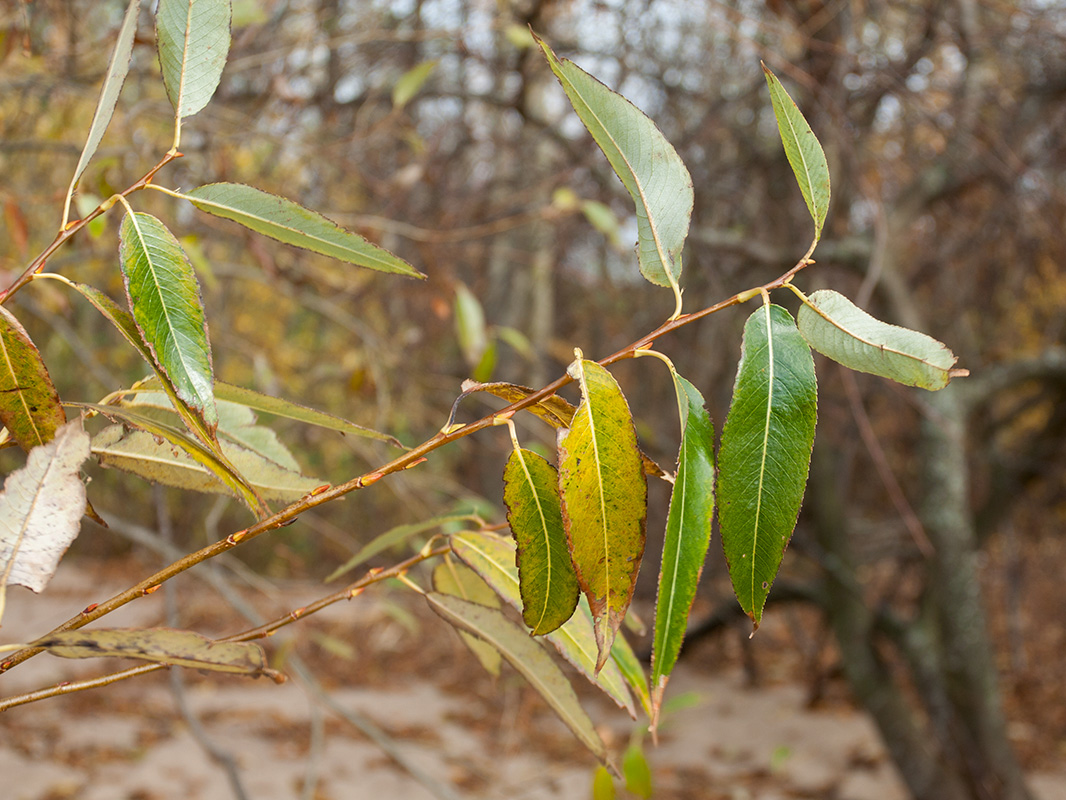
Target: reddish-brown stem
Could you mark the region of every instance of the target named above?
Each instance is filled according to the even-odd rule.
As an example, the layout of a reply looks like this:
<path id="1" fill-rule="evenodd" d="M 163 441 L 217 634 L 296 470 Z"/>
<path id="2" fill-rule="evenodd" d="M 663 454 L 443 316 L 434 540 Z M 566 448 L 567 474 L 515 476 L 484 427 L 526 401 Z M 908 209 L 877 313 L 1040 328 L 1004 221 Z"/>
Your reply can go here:
<path id="1" fill-rule="evenodd" d="M 113 204 L 110 198 L 101 203 L 98 207 L 81 219 L 70 222 L 65 228 L 59 231 L 51 243 L 35 258 L 18 278 L 6 289 L 0 292 L 0 304 L 6 303 L 15 293 L 32 280 L 33 276 L 43 270 L 49 258 L 64 244 L 90 222 L 108 210 Z M 145 188 L 159 171 L 173 160 L 182 157 L 181 153 L 168 153 L 140 179 L 118 194 L 124 198 Z"/>
<path id="2" fill-rule="evenodd" d="M 204 561 L 227 551 L 262 534 L 293 522 L 300 514 L 376 482 L 384 477 L 424 461 L 427 455 L 440 447 L 494 425 L 496 419 L 533 405 L 553 395 L 573 380 L 565 374 L 548 385 L 499 411 L 493 412 L 454 431 L 439 433 L 385 465 L 344 483 L 307 496 L 271 516 L 176 561 L 132 587 L 66 621 L 50 633 L 56 633 L 79 628 L 154 590 L 165 581 Z M 784 286 L 797 273 L 811 263 L 808 252 L 795 266 L 773 281 L 735 295 L 721 302 L 694 313 L 680 316 L 667 322 L 635 342 L 599 361 L 605 366 L 633 357 L 636 350 L 646 349 L 660 337 L 712 314 Z M 40 648 L 27 648 L 18 651 L 0 663 L 0 675 L 40 652 Z"/>

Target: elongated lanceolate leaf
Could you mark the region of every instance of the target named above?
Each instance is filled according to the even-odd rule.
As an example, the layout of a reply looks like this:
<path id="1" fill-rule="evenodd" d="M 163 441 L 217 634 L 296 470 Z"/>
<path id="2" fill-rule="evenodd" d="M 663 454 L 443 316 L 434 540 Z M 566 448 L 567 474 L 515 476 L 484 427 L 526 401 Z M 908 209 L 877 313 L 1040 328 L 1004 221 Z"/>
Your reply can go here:
<path id="1" fill-rule="evenodd" d="M 470 568 L 450 558 L 435 565 L 432 575 L 432 584 L 435 592 L 457 597 L 492 608 L 500 608 L 500 601 L 494 591 Z M 501 670 L 502 656 L 493 646 L 465 631 L 460 631 L 460 637 L 486 670 L 495 677 L 499 677 Z"/>
<path id="2" fill-rule="evenodd" d="M 403 74 L 393 86 L 392 95 L 392 101 L 395 108 L 402 108 L 418 93 L 429 78 L 438 64 L 438 60 L 427 60 L 418 64 Z"/>
<path id="3" fill-rule="evenodd" d="M 57 430 L 50 442 L 30 450 L 26 465 L 9 475 L 0 494 L 0 579 L 0 615 L 2 615 L 2 595 L 5 584 L 23 585 L 35 592 L 42 591 L 54 573 L 60 559 L 79 532 L 80 520 L 86 509 L 86 492 L 78 471 L 89 454 L 89 436 L 82 429 L 80 420 L 73 420 Z"/>
<path id="4" fill-rule="evenodd" d="M 27 451 L 51 440 L 56 430 L 66 422 L 66 417 L 60 404 L 60 400 L 39 352 L 20 323 L 6 308 L 0 307 L 0 420 L 17 443 Z"/>
<path id="5" fill-rule="evenodd" d="M 504 474 L 504 501 L 508 509 L 507 518 L 517 544 L 517 566 L 519 574 L 523 619 L 535 635 L 551 632 L 566 622 L 573 614 L 578 601 L 579 587 L 570 556 L 562 520 L 557 471 L 545 459 L 528 450 L 514 449 L 509 457 Z"/>
<path id="6" fill-rule="evenodd" d="M 141 0 L 129 0 L 104 81 L 86 142 L 68 188 L 64 212 L 64 223 L 66 221 L 72 196 L 80 178 L 99 145 L 113 115 L 124 82 L 129 70 Z"/>
<path id="7" fill-rule="evenodd" d="M 799 311 L 797 320 L 800 332 L 813 349 L 851 369 L 884 377 L 906 385 L 932 390 L 942 389 L 950 381 L 957 358 L 945 345 L 925 334 L 880 321 L 856 306 L 847 298 L 832 290 L 821 290 L 813 293 Z"/>
<path id="8" fill-rule="evenodd" d="M 439 527 L 460 522 L 473 522 L 478 519 L 472 515 L 452 515 L 432 518 L 415 523 L 397 526 L 377 536 L 362 547 L 347 561 L 328 576 L 325 581 L 330 582 L 362 564 L 379 553 L 404 542 L 414 536 Z"/>
<path id="9" fill-rule="evenodd" d="M 292 503 L 323 483 L 280 465 L 252 450 L 228 440 L 221 441 L 222 451 L 228 461 L 238 472 L 244 482 L 238 485 L 228 473 L 220 474 L 219 467 L 194 440 L 171 430 L 171 440 L 164 440 L 145 430 L 127 430 L 121 425 L 108 426 L 93 438 L 92 453 L 102 465 L 117 468 L 156 483 L 207 493 L 237 494 L 256 511 L 260 507 L 250 496 L 245 484 L 264 499 Z"/>
<path id="10" fill-rule="evenodd" d="M 623 634 L 615 636 L 611 651 L 611 664 L 616 666 L 648 717 L 652 719 L 653 711 L 647 677 L 640 659 L 636 655 Z M 591 626 L 591 616 L 587 609 L 587 603 L 583 600 L 579 606 L 588 617 Z"/>
<path id="11" fill-rule="evenodd" d="M 769 89 L 773 108 L 786 154 L 815 225 L 815 241 L 820 238 L 827 212 L 830 198 L 830 177 L 825 154 L 817 138 L 794 102 L 775 75 L 763 64 L 763 68 Z"/>
<path id="12" fill-rule="evenodd" d="M 252 230 L 287 244 L 313 251 L 351 264 L 385 272 L 420 278 L 426 277 L 406 262 L 386 250 L 371 243 L 361 236 L 340 227 L 325 217 L 292 201 L 243 184 L 227 183 L 215 183 L 199 187 L 183 195 L 202 211 L 234 221 Z"/>
<path id="13" fill-rule="evenodd" d="M 591 614 L 583 596 L 579 601 L 577 613 L 558 629 L 544 636 L 563 657 L 583 674 L 589 681 L 607 694 L 622 708 L 635 718 L 635 713 L 625 678 L 614 660 L 608 662 L 600 672 L 596 673 L 597 650 Z M 455 555 L 481 576 L 503 600 L 518 610 L 522 608 L 516 559 L 516 547 L 513 540 L 485 533 L 466 532 L 449 537 Z M 617 637 L 614 641 L 628 651 L 628 646 L 622 637 Z"/>
<path id="14" fill-rule="evenodd" d="M 178 397 L 199 414 L 208 430 L 213 430 L 217 423 L 213 390 L 213 371 L 205 317 L 198 283 L 191 265 L 177 240 L 159 220 L 146 213 L 126 214 L 120 230 L 122 270 L 130 309 L 139 331 L 152 356 L 154 363 L 172 383 Z"/>
<path id="15" fill-rule="evenodd" d="M 157 39 L 160 63 L 165 86 L 179 121 L 198 112 L 207 105 L 218 86 L 227 57 L 230 44 L 231 9 L 229 0 L 160 0 L 156 15 Z"/>
<path id="16" fill-rule="evenodd" d="M 147 414 L 143 414 L 125 406 L 91 404 L 73 402 L 66 405 L 93 410 L 109 418 L 117 418 L 149 434 L 151 439 L 162 448 L 167 447 L 159 442 L 163 439 L 174 449 L 184 452 L 194 461 L 213 475 L 237 497 L 244 501 L 252 511 L 261 516 L 269 513 L 269 509 L 252 485 L 231 462 L 217 442 L 211 448 L 187 435 L 182 431 Z M 127 470 L 151 480 L 156 479 L 134 468 Z M 118 435 L 113 433 L 114 440 L 118 440 Z"/>
<path id="17" fill-rule="evenodd" d="M 552 395 L 530 406 L 525 409 L 557 429 L 569 427 L 571 421 L 576 410 L 574 406 L 558 395 Z M 471 393 L 483 391 L 500 398 L 509 403 L 515 403 L 533 394 L 535 390 L 521 385 L 502 382 L 482 383 L 468 379 L 462 382 L 462 395 L 457 399 L 457 403 Z"/>
<path id="18" fill-rule="evenodd" d="M 32 643 L 32 647 L 45 649 L 55 656 L 73 659 L 104 657 L 131 658 L 199 669 L 255 676 L 268 675 L 276 679 L 281 675 L 268 667 L 265 653 L 258 645 L 250 642 L 216 642 L 192 631 L 161 628 L 142 629 L 109 629 L 75 630 L 50 634 Z"/>
<path id="19" fill-rule="evenodd" d="M 444 594 L 428 593 L 426 598 L 432 610 L 454 626 L 472 633 L 495 648 L 540 694 L 583 744 L 600 760 L 606 762 L 607 758 L 606 748 L 580 703 L 572 687 L 560 669 L 545 650 L 523 630 L 506 618 L 500 611 Z"/>
<path id="20" fill-rule="evenodd" d="M 654 123 L 634 105 L 567 60 L 559 60 L 545 42 L 537 39 L 577 114 L 603 152 L 635 202 L 638 230 L 638 256 L 641 274 L 653 284 L 669 287 L 677 286 L 682 268 L 681 253 L 688 231 L 693 205 L 692 179 L 677 153 Z"/>
<path id="21" fill-rule="evenodd" d="M 610 652 L 612 641 L 630 604 L 645 544 L 647 486 L 629 407 L 613 377 L 600 364 L 578 358 L 567 371 L 580 384 L 582 399 L 568 432 L 559 443 L 559 456 L 563 519 L 578 580 L 593 612 L 598 652 L 597 668 L 602 667 Z"/>
<path id="22" fill-rule="evenodd" d="M 720 529 L 733 587 L 742 608 L 758 627 L 769 589 L 776 575 L 787 543 L 794 529 L 807 479 L 816 423 L 817 390 L 813 359 L 790 314 L 779 306 L 766 304 L 751 315 L 745 326 L 740 363 L 731 405 L 724 425 L 719 456 L 718 496 Z"/>
<path id="23" fill-rule="evenodd" d="M 713 428 L 701 394 L 689 381 L 673 373 L 682 419 L 682 437 L 674 486 L 667 521 L 659 583 L 652 657 L 652 681 L 654 706 L 653 727 L 657 722 L 666 683 L 677 661 L 710 539 L 714 502 Z"/>

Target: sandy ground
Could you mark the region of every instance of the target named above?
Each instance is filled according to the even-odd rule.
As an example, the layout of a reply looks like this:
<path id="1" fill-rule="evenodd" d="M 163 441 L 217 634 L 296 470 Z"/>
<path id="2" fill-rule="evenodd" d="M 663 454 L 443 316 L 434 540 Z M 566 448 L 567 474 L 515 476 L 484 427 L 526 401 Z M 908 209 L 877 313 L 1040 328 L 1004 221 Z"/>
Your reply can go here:
<path id="1" fill-rule="evenodd" d="M 320 653 L 315 669 L 337 704 L 377 723 L 393 740 L 403 757 L 463 798 L 590 799 L 594 763 L 544 705 L 513 673 L 495 682 L 484 675 L 454 635 L 425 615 L 416 634 L 391 603 L 364 596 L 358 602 L 331 610 L 297 638 L 316 632 L 327 643 L 345 631 L 368 660 Z M 658 748 L 645 743 L 657 798 L 905 800 L 906 792 L 867 718 L 849 707 L 809 710 L 803 686 L 785 684 L 749 689 L 736 669 L 712 674 L 683 662 L 671 682 L 671 695 L 690 701 L 668 716 Z M 177 708 L 168 675 L 159 673 L 109 687 L 18 707 L 0 715 L 0 795 L 6 800 L 225 800 L 235 797 L 224 770 L 208 756 Z M 318 709 L 302 686 L 186 672 L 186 703 L 212 740 L 234 757 L 246 795 L 261 800 L 307 797 L 317 800 L 431 800 L 434 795 L 357 730 L 332 713 Z M 41 634 L 85 605 L 86 598 L 103 599 L 114 589 L 86 569 L 64 567 L 43 596 L 12 590 L 0 640 L 6 643 Z M 0 678 L 2 696 L 102 672 L 101 662 L 65 660 L 42 655 Z M 589 690 L 587 706 L 615 753 L 624 749 L 634 730 L 629 718 Z M 128 606 L 108 621 L 109 626 L 161 624 L 162 597 L 151 596 Z M 1066 800 L 1066 771 L 1030 776 L 1040 800 Z M 203 621 L 216 624 L 219 601 L 202 591 L 196 597 L 210 609 Z"/>

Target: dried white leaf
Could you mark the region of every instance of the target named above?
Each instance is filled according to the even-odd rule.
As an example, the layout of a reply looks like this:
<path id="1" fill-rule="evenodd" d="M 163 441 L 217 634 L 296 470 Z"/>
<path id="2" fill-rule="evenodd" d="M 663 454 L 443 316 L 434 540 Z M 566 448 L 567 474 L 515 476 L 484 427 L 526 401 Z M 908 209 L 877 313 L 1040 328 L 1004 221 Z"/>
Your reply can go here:
<path id="1" fill-rule="evenodd" d="M 31 450 L 25 466 L 9 475 L 0 494 L 0 579 L 0 586 L 17 583 L 39 593 L 52 577 L 60 559 L 79 532 L 81 519 L 86 507 L 86 491 L 79 474 L 80 467 L 90 454 L 90 437 L 82 428 L 81 420 L 73 420 L 58 429 L 52 441 Z"/>

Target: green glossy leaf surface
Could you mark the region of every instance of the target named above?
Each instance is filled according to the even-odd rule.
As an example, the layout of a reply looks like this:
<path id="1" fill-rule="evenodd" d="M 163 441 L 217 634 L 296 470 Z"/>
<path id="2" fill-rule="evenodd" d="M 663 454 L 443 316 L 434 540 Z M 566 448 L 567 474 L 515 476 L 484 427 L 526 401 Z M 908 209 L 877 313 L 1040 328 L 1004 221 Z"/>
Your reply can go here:
<path id="1" fill-rule="evenodd" d="M 570 683 L 548 653 L 522 629 L 506 618 L 500 611 L 444 594 L 428 593 L 426 598 L 432 610 L 454 626 L 472 633 L 494 647 L 534 687 L 581 742 L 601 761 L 607 761 L 606 748 L 580 703 Z"/>
<path id="2" fill-rule="evenodd" d="M 165 87 L 179 120 L 195 114 L 209 102 L 219 83 L 229 50 L 231 9 L 229 0 L 160 0 L 156 16 L 158 53 Z"/>
<path id="3" fill-rule="evenodd" d="M 80 178 L 99 145 L 113 115 L 124 82 L 129 70 L 141 0 L 129 0 L 105 77 L 96 109 L 92 120 L 84 147 L 74 172 L 67 194 L 65 214 L 69 212 L 69 203 Z"/>
<path id="4" fill-rule="evenodd" d="M 596 669 L 597 650 L 591 615 L 586 600 L 580 598 L 577 611 L 563 626 L 543 637 L 593 684 L 610 696 L 617 704 L 635 718 L 635 711 L 622 673 L 614 661 L 607 663 L 597 676 Z M 520 610 L 522 606 L 516 562 L 516 547 L 513 540 L 485 533 L 465 532 L 450 537 L 453 552 L 466 564 L 477 572 L 505 602 Z M 616 643 L 622 639 L 617 636 Z"/>
<path id="5" fill-rule="evenodd" d="M 550 65 L 582 122 L 603 151 L 614 170 L 635 202 L 638 231 L 638 258 L 641 272 L 648 281 L 661 286 L 677 286 L 681 271 L 681 254 L 688 231 L 693 205 L 692 179 L 677 153 L 652 120 L 627 100 L 566 59 L 559 60 L 545 42 L 537 39 Z"/>
<path id="6" fill-rule="evenodd" d="M 440 562 L 433 568 L 432 583 L 434 591 L 456 597 L 491 608 L 500 608 L 500 602 L 498 596 L 474 571 L 452 559 Z M 460 631 L 460 637 L 486 670 L 495 677 L 499 677 L 501 669 L 502 657 L 498 651 L 488 643 L 465 631 Z"/>
<path id="7" fill-rule="evenodd" d="M 66 423 L 66 417 L 60 404 L 60 399 L 39 352 L 18 320 L 5 307 L 0 307 L 0 420 L 17 443 L 26 451 L 50 441 L 59 427 Z"/>
<path id="8" fill-rule="evenodd" d="M 598 652 L 597 668 L 604 664 L 610 652 L 611 643 L 629 607 L 644 548 L 647 494 L 647 486 L 629 407 L 611 373 L 595 362 L 578 359 L 567 370 L 580 386 L 582 399 L 568 432 L 559 442 L 560 482 L 564 523 L 578 580 L 593 612 Z"/>
<path id="9" fill-rule="evenodd" d="M 158 219 L 143 213 L 126 214 L 121 227 L 121 263 L 129 306 L 138 329 L 152 356 L 153 362 L 171 381 L 179 398 L 199 414 L 210 431 L 217 425 L 213 389 L 213 371 L 205 317 L 198 283 L 192 267 L 176 239 Z"/>
<path id="10" fill-rule="evenodd" d="M 278 676 L 276 672 L 268 668 L 265 653 L 257 644 L 249 642 L 215 642 L 193 631 L 162 628 L 110 629 L 74 630 L 50 634 L 32 643 L 33 647 L 46 648 L 52 655 L 73 659 L 103 657 L 131 658 L 193 668 L 254 676 L 263 675 Z"/>
<path id="11" fill-rule="evenodd" d="M 243 226 L 281 242 L 328 256 L 347 263 L 380 271 L 420 278 L 425 277 L 406 262 L 386 250 L 371 243 L 358 234 L 345 230 L 327 218 L 292 201 L 243 184 L 229 183 L 215 183 L 199 187 L 183 195 L 202 211 L 237 222 Z"/>
<path id="12" fill-rule="evenodd" d="M 763 305 L 750 316 L 745 326 L 742 352 L 731 405 L 724 425 L 719 456 L 718 500 L 720 528 L 732 583 L 741 606 L 758 628 L 768 591 L 778 571 L 782 555 L 795 526 L 806 483 L 815 430 L 817 405 L 817 388 L 812 355 L 789 313 L 777 305 Z"/>
<path id="13" fill-rule="evenodd" d="M 800 332 L 813 349 L 851 369 L 884 377 L 906 385 L 932 390 L 939 390 L 948 384 L 956 357 L 945 345 L 925 334 L 880 321 L 856 306 L 847 298 L 833 290 L 819 290 L 809 296 L 809 305 L 805 304 L 800 308 L 797 321 Z"/>
<path id="14" fill-rule="evenodd" d="M 817 138 L 795 103 L 773 73 L 764 64 L 763 68 L 770 93 L 772 104 L 785 152 L 815 225 L 815 240 L 820 238 L 830 201 L 830 177 L 825 154 Z"/>
<path id="15" fill-rule="evenodd" d="M 683 427 L 676 474 L 667 521 L 657 599 L 652 661 L 652 682 L 655 713 L 652 724 L 657 722 L 666 683 L 676 663 L 709 544 L 714 506 L 714 431 L 702 395 L 689 381 L 674 372 L 674 380 Z"/>
<path id="16" fill-rule="evenodd" d="M 579 587 L 570 556 L 563 524 L 557 472 L 545 459 L 528 450 L 517 449 L 512 451 L 504 471 L 504 501 L 507 507 L 507 518 L 517 544 L 517 557 L 523 618 L 534 635 L 548 633 L 558 628 L 572 616 L 578 601 Z"/>

